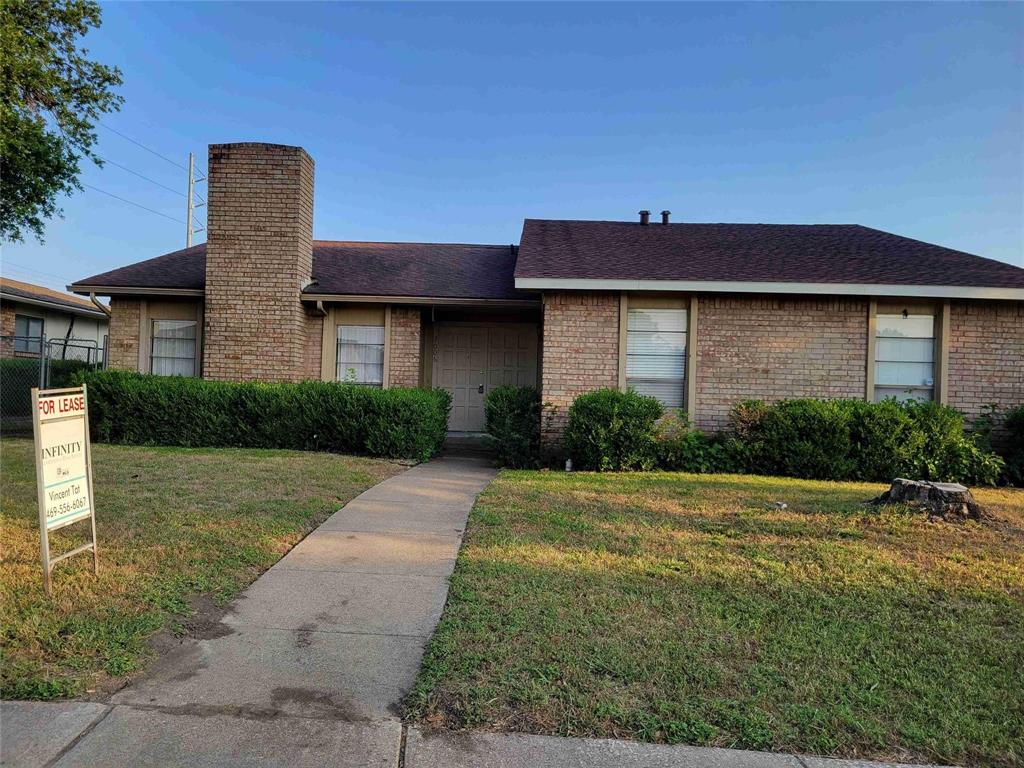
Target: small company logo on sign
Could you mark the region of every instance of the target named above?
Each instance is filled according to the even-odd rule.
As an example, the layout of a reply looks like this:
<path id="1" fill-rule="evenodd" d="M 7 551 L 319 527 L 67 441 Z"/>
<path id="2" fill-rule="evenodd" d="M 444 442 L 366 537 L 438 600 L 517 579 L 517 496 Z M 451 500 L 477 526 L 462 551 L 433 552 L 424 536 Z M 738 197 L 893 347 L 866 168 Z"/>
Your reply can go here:
<path id="1" fill-rule="evenodd" d="M 78 552 L 92 549 L 94 558 L 94 570 L 98 570 L 93 502 L 86 391 L 84 387 L 68 390 L 33 390 L 37 480 L 40 514 L 40 532 L 42 539 L 42 553 L 46 590 L 50 593 L 50 573 L 57 562 Z M 48 533 L 52 531 L 85 519 L 92 519 L 92 542 L 64 555 L 51 559 L 49 549 Z"/>

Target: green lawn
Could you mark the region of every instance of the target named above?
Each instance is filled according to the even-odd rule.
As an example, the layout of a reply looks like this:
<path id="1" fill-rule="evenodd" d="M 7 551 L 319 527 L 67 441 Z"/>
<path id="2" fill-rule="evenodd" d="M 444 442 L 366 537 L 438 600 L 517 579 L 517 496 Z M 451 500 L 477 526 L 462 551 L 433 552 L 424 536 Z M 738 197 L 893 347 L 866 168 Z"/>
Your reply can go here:
<path id="1" fill-rule="evenodd" d="M 39 556 L 38 512 L 31 440 L 5 438 L 0 443 L 0 533 L 4 555 L 0 570 L 0 625 L 4 642 L 0 670 L 3 698 L 48 698 L 80 694 L 113 686 L 120 677 L 139 669 L 151 652 L 149 639 L 163 628 L 180 629 L 195 605 L 221 605 L 265 571 L 309 531 L 356 494 L 402 469 L 399 465 L 381 460 L 323 454 L 260 450 L 148 448 L 93 445 L 93 457 L 101 575 L 93 577 L 91 554 L 82 554 L 55 566 L 53 599 L 44 594 Z M 50 539 L 53 552 L 64 552 L 87 540 L 88 522 L 62 529 Z"/>
<path id="2" fill-rule="evenodd" d="M 935 524 L 908 510 L 875 511 L 859 504 L 882 491 L 879 485 L 721 475 L 506 472 L 478 499 L 453 578 L 449 601 L 408 704 L 410 718 L 432 725 L 630 739 L 873 758 L 1006 766 L 1024 764 L 1024 490 L 979 490 L 975 497 L 996 515 L 986 524 Z"/>

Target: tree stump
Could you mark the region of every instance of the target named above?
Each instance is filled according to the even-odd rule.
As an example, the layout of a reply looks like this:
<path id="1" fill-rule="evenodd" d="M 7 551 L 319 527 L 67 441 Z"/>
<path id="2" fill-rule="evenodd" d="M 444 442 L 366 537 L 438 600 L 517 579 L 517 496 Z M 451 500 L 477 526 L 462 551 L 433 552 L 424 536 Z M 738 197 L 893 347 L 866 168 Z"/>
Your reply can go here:
<path id="1" fill-rule="evenodd" d="M 892 481 L 890 489 L 869 503 L 878 505 L 885 504 L 904 504 L 927 511 L 929 518 L 938 518 L 949 521 L 979 520 L 985 513 L 984 509 L 976 502 L 968 488 L 956 483 L 941 483 L 897 478 Z"/>

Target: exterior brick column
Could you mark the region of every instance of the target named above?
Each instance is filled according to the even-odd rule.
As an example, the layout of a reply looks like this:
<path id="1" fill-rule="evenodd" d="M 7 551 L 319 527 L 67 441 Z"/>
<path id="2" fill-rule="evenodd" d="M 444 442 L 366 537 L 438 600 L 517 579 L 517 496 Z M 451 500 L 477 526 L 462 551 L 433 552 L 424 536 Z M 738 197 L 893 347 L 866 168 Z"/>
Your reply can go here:
<path id="1" fill-rule="evenodd" d="M 15 318 L 16 312 L 14 306 L 9 302 L 0 303 L 0 335 L 15 335 L 16 330 L 15 325 L 16 325 Z"/>
<path id="2" fill-rule="evenodd" d="M 616 292 L 558 292 L 544 294 L 541 393 L 542 405 L 542 443 L 546 451 L 554 453 L 559 449 L 567 421 L 569 408 L 577 395 L 596 389 L 618 386 L 620 298 Z"/>
<path id="3" fill-rule="evenodd" d="M 312 275 L 313 160 L 302 148 L 258 143 L 210 145 L 209 150 L 204 353 L 204 377 L 225 380 L 300 380 L 309 370 L 307 347 L 311 324 L 299 296 Z"/>
<path id="4" fill-rule="evenodd" d="M 111 315 L 109 321 L 107 359 L 109 368 L 137 371 L 139 366 L 140 325 L 142 301 L 138 299 L 111 297 L 110 305 Z"/>
<path id="5" fill-rule="evenodd" d="M 420 386 L 421 340 L 421 311 L 417 308 L 400 307 L 394 306 L 391 310 L 389 368 L 389 387 L 414 388 Z"/>
<path id="6" fill-rule="evenodd" d="M 321 380 L 322 366 L 323 338 L 323 329 L 325 318 L 317 313 L 312 307 L 306 306 L 306 327 L 305 368 L 303 374 L 303 379 Z"/>

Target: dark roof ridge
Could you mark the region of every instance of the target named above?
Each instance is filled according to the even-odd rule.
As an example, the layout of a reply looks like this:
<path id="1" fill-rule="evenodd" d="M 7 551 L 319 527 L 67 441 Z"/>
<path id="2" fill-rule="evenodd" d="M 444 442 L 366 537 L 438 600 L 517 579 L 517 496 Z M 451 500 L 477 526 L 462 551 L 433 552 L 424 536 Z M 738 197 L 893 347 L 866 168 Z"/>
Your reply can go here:
<path id="1" fill-rule="evenodd" d="M 720 221 L 716 222 L 678 221 L 673 221 L 666 225 L 670 227 L 683 226 L 730 226 L 797 227 L 859 227 L 867 229 L 872 229 L 861 224 L 853 223 L 791 223 L 769 222 L 730 222 Z M 629 220 L 594 219 L 559 219 L 527 217 L 523 221 L 569 223 L 578 224 L 615 224 L 645 226 L 655 230 L 666 226 L 658 222 L 652 222 L 646 225 L 642 225 L 639 221 Z M 894 234 L 881 230 L 874 230 L 888 234 Z"/>
<path id="2" fill-rule="evenodd" d="M 365 245 L 415 245 L 438 246 L 448 246 L 471 247 L 478 248 L 482 247 L 491 248 L 508 248 L 509 244 L 448 242 L 406 241 L 350 240 L 330 240 L 314 239 L 313 244 L 342 244 Z"/>

